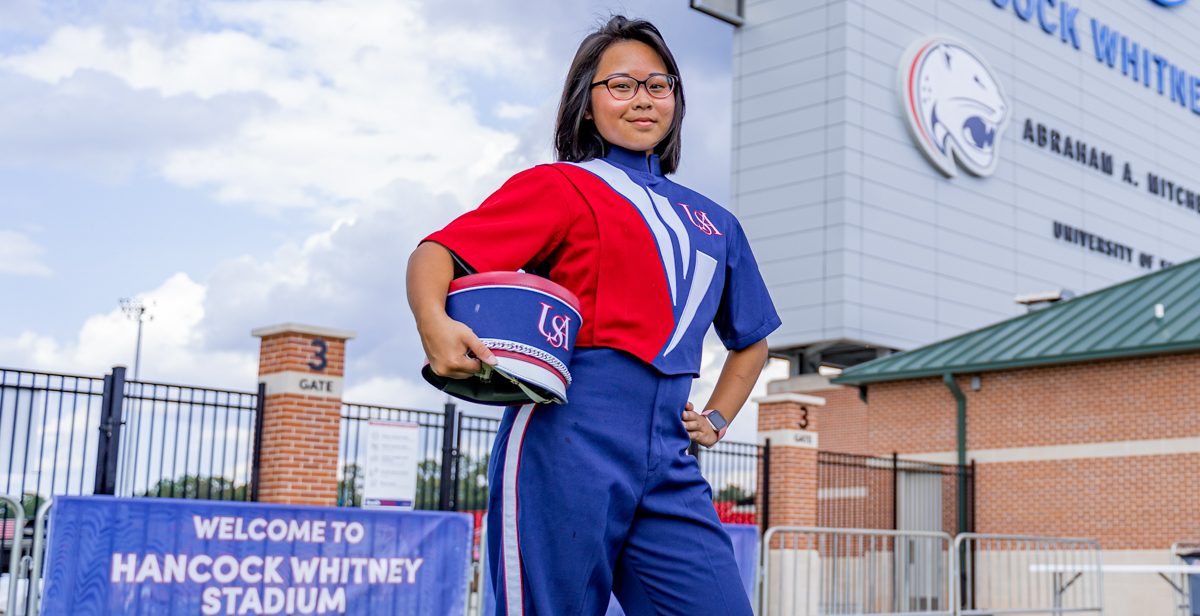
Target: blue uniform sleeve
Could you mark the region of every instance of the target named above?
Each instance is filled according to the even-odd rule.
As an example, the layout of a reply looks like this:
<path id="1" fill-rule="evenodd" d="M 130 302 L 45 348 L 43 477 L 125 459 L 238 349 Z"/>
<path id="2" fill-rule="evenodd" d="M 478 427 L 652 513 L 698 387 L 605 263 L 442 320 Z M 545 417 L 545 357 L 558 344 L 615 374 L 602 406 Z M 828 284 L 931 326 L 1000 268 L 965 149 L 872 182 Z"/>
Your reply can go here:
<path id="1" fill-rule="evenodd" d="M 735 223 L 727 238 L 727 252 L 724 287 L 714 322 L 716 330 L 727 349 L 738 350 L 745 348 L 763 339 L 782 324 L 781 323 L 748 242 L 739 223 Z"/>

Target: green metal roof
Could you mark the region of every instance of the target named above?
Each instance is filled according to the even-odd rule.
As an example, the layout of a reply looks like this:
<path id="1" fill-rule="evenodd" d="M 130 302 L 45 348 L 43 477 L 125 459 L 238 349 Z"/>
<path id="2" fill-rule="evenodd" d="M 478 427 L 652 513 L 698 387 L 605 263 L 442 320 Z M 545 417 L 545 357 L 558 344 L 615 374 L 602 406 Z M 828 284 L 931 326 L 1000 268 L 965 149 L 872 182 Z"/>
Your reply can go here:
<path id="1" fill-rule="evenodd" d="M 833 383 L 853 385 L 940 375 L 946 373 L 968 373 L 1193 350 L 1200 350 L 1200 259 L 1195 259 L 978 330 L 912 350 L 881 358 L 846 369 Z M 1161 319 L 1154 318 L 1154 305 L 1164 304 L 1165 316 Z"/>

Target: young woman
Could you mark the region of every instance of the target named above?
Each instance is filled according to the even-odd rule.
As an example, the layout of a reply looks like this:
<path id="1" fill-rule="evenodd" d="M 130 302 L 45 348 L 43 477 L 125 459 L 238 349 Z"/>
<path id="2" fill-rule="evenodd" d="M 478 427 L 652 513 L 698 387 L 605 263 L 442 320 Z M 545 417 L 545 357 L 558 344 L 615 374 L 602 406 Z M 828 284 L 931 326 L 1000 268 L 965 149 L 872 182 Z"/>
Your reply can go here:
<path id="1" fill-rule="evenodd" d="M 584 308 L 570 368 L 569 404 L 507 408 L 490 459 L 489 555 L 500 614 L 552 616 L 604 614 L 611 589 L 628 614 L 750 615 L 752 610 L 741 584 L 730 541 L 711 503 L 711 490 L 687 450 L 689 439 L 711 448 L 747 398 L 767 358 L 766 336 L 780 324 L 743 232 L 733 216 L 714 202 L 665 178 L 679 166 L 684 97 L 676 63 L 657 29 L 648 22 L 617 17 L 583 40 L 570 69 L 558 113 L 555 143 L 559 162 L 520 172 L 478 207 L 427 238 L 413 254 L 408 267 L 408 294 L 428 360 L 437 374 L 461 379 L 480 371 L 480 362 L 495 363 L 491 353 L 470 329 L 446 316 L 445 299 L 458 260 L 481 272 L 522 269 L 547 277 L 575 293 Z M 711 323 L 730 351 L 713 394 L 700 414 L 687 399 L 691 382 L 699 371 L 703 338 Z"/>

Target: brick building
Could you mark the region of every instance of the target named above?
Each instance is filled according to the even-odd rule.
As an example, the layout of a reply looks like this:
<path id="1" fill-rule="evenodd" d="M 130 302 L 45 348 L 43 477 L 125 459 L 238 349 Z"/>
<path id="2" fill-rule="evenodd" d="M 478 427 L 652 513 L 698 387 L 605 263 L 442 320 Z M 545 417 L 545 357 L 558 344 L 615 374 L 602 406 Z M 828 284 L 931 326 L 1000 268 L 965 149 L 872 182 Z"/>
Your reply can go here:
<path id="1" fill-rule="evenodd" d="M 817 395 L 826 401 L 820 412 L 820 449 L 938 463 L 975 463 L 975 532 L 1095 538 L 1102 544 L 1106 564 L 1168 564 L 1172 542 L 1200 539 L 1200 315 L 1200 259 L 1189 262 L 927 346 L 855 366 L 831 380 L 811 373 L 771 384 L 771 393 Z M 1172 592 L 1156 575 L 1107 575 L 1107 601 L 1117 614 L 1137 601 L 1138 613 L 1167 613 Z M 864 498 L 869 494 L 846 489 L 825 498 Z"/>

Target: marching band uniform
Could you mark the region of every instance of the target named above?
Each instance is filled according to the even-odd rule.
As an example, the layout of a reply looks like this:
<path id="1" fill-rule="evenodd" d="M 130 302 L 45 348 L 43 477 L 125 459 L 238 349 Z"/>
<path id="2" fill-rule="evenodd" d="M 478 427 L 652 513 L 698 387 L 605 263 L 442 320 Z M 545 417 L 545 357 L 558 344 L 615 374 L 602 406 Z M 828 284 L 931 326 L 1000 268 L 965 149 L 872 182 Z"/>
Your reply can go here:
<path id="1" fill-rule="evenodd" d="M 582 319 L 570 365 L 569 403 L 507 408 L 489 460 L 489 556 L 500 615 L 604 614 L 611 588 L 627 613 L 750 615 L 729 539 L 713 507 L 711 489 L 687 450 L 690 440 L 681 419 L 693 379 L 699 371 L 704 336 L 712 323 L 727 349 L 742 349 L 763 339 L 781 324 L 741 227 L 733 215 L 705 197 L 662 176 L 657 158 L 610 145 L 607 157 L 584 162 L 541 165 L 514 176 L 480 206 L 425 239 L 440 243 L 479 272 L 522 269 L 544 276 L 572 291 L 580 299 Z"/>

